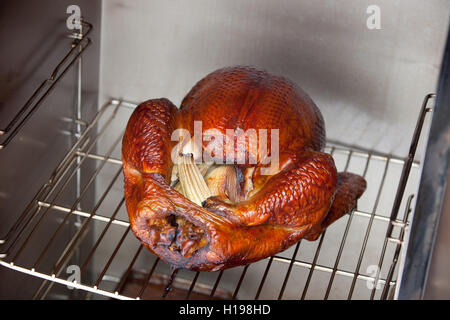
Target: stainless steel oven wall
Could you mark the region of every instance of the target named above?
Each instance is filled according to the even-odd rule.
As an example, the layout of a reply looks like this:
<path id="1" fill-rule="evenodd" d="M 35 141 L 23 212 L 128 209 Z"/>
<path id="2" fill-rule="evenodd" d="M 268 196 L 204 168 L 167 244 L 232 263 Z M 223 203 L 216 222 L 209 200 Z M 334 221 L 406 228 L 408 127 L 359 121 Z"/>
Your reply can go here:
<path id="1" fill-rule="evenodd" d="M 104 2 L 102 35 L 101 92 L 103 100 L 109 96 L 121 97 L 138 102 L 150 98 L 167 97 L 177 105 L 192 86 L 206 74 L 220 67 L 239 64 L 256 66 L 289 77 L 306 90 L 324 113 L 329 138 L 400 156 L 406 156 L 423 97 L 428 93 L 435 92 L 447 31 L 450 3 L 445 0 L 351 0 L 281 1 L 259 0 L 241 1 L 237 0 L 151 1 L 140 0 L 124 1 L 113 0 Z M 366 12 L 373 4 L 379 7 L 381 29 L 368 29 L 367 21 L 371 15 Z"/>
<path id="2" fill-rule="evenodd" d="M 94 24 L 94 29 L 90 35 L 93 41 L 83 57 L 82 68 L 82 107 L 81 111 L 83 119 L 90 120 L 96 111 L 98 100 L 99 39 L 101 2 L 87 0 L 41 1 L 9 0 L 0 2 L 0 42 L 2 46 L 0 53 L 0 127 L 4 128 L 41 83 L 49 76 L 58 63 L 70 50 L 72 40 L 67 37 L 72 32 L 66 28 L 67 7 L 72 4 L 80 5 L 82 15 L 86 20 Z M 0 151 L 0 236 L 4 236 L 43 183 L 48 179 L 51 173 L 73 143 L 74 124 L 73 120 L 76 116 L 77 78 L 77 65 L 75 65 L 56 86 L 54 90 L 22 129 L 6 148 Z M 0 272 L 0 298 L 31 298 L 43 280 L 1 267 Z M 43 222 L 48 234 L 40 235 L 31 239 L 33 245 L 44 244 L 62 217 L 51 213 Z M 63 203 L 75 197 L 76 185 L 75 181 L 68 185 L 66 195 L 59 200 Z M 50 250 L 49 255 L 61 254 L 62 246 L 69 238 L 70 234 L 65 234 L 66 239 Z M 62 297 L 58 294 L 74 293 L 58 285 L 49 298 Z M 25 264 L 32 263 L 36 257 L 28 256 L 19 258 Z M 94 193 L 92 189 L 85 202 L 92 201 Z M 41 267 L 49 267 L 43 262 Z"/>
<path id="3" fill-rule="evenodd" d="M 442 204 L 442 208 L 440 214 L 439 225 L 436 230 L 436 239 L 432 257 L 429 268 L 429 273 L 426 284 L 426 290 L 424 290 L 423 295 L 424 299 L 450 299 L 450 283 L 449 278 L 450 262 L 450 258 L 448 254 L 448 247 L 450 243 L 450 234 L 448 231 L 450 227 L 450 188 L 448 183 L 450 180 L 450 168 L 447 174 L 446 182 L 447 180 L 446 192 Z"/>
<path id="4" fill-rule="evenodd" d="M 428 92 L 435 92 L 447 32 L 450 3 L 444 0 L 350 1 L 272 1 L 268 0 L 248 1 L 158 1 L 103 1 L 100 96 L 101 102 L 112 97 L 138 102 L 151 98 L 168 97 L 178 106 L 185 93 L 203 76 L 220 67 L 239 64 L 256 66 L 289 77 L 305 89 L 321 109 L 325 118 L 328 138 L 395 155 L 406 156 L 423 98 Z M 253 298 L 266 263 L 262 261 L 254 265 L 242 285 L 240 298 Z M 278 266 L 269 276 L 261 298 L 275 299 L 285 273 L 285 266 Z M 370 30 L 367 26 L 367 9 L 371 4 L 380 7 L 381 29 Z M 387 184 L 378 211 L 389 214 L 397 182 Z M 223 289 L 233 291 L 243 268 L 227 270 L 221 283 Z M 296 299 L 299 295 L 298 283 L 304 280 L 305 274 L 294 274 L 285 292 L 284 298 Z M 376 262 L 377 245 L 383 242 L 386 230 L 382 226 L 373 231 L 370 237 L 377 243 L 367 249 Z M 315 284 L 308 297 L 322 299 L 327 280 L 326 275 Z M 104 257 L 97 257 L 99 272 L 116 244 L 103 247 Z M 301 255 L 314 255 L 314 244 L 302 243 Z M 376 182 L 380 180 L 381 171 L 369 170 L 367 180 Z M 331 243 L 340 243 L 340 234 L 329 232 L 326 239 Z M 97 183 L 98 194 L 107 187 L 108 174 Z M 415 192 L 418 179 L 414 176 L 405 196 Z M 136 263 L 136 268 L 151 268 L 151 258 Z M 114 137 L 106 137 L 99 143 L 99 149 L 111 145 Z M 124 194 L 120 187 L 111 191 L 111 198 L 120 199 Z M 354 235 L 361 238 L 365 221 L 355 226 Z M 202 281 L 213 283 L 217 274 L 202 274 Z M 337 293 L 333 298 L 346 298 L 347 284 L 342 282 L 342 294 Z M 112 268 L 107 272 L 111 279 L 119 278 L 123 275 Z M 363 288 L 353 297 L 366 299 L 368 290 Z M 361 250 L 357 239 L 348 246 L 347 250 Z M 168 269 L 159 264 L 156 272 L 168 273 Z M 335 253 L 331 247 L 324 252 L 332 259 Z M 394 168 L 393 176 L 400 176 L 401 166 Z M 359 205 L 363 208 L 370 203 L 364 199 Z M 291 257 L 294 247 L 283 254 Z M 193 278 L 192 274 L 184 273 L 179 276 Z M 120 157 L 120 150 L 115 150 L 114 157 Z M 103 208 L 112 212 L 115 206 L 111 203 L 110 208 Z M 423 142 L 418 154 L 419 160 L 423 149 Z M 126 219 L 124 209 L 119 216 Z"/>
<path id="5" fill-rule="evenodd" d="M 450 295 L 450 275 L 448 250 L 449 240 L 448 234 L 449 218 L 450 191 L 448 184 L 450 173 L 449 169 L 450 149 L 450 33 L 447 42 L 441 70 L 435 106 L 422 167 L 422 174 L 418 191 L 414 215 L 411 223 L 407 248 L 405 253 L 404 266 L 401 276 L 398 294 L 398 299 L 412 299 L 431 298 L 448 299 Z"/>

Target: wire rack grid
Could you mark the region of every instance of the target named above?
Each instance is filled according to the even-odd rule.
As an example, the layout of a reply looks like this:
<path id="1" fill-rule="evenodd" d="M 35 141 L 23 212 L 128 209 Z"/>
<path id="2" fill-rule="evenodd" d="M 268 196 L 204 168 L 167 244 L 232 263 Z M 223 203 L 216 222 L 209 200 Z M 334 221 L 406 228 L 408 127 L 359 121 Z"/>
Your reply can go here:
<path id="1" fill-rule="evenodd" d="M 84 127 L 80 137 L 32 200 L 4 238 L 0 242 L 0 265 L 43 279 L 33 298 L 49 298 L 55 283 L 88 292 L 87 298 L 142 299 L 149 285 L 157 276 L 167 282 L 174 278 L 176 284 L 184 289 L 186 299 L 190 298 L 193 292 L 200 292 L 211 298 L 252 299 L 393 299 L 397 282 L 398 263 L 410 216 L 412 199 L 418 181 L 419 164 L 413 161 L 414 153 L 406 159 L 348 146 L 330 140 L 325 150 L 334 156 L 339 171 L 350 171 L 363 175 L 368 183 L 368 188 L 358 204 L 358 208 L 335 223 L 315 242 L 301 241 L 286 251 L 250 265 L 213 273 L 202 273 L 183 270 L 176 274 L 164 263 L 147 251 L 132 234 L 124 205 L 122 167 L 120 157 L 120 144 L 126 121 L 137 104 L 115 99 L 111 99 L 101 107 L 96 116 L 89 122 L 82 122 Z M 131 293 L 124 291 L 128 278 L 136 270 L 141 270 L 144 275 L 140 289 Z M 64 194 L 67 186 L 81 169 L 84 184 L 78 194 L 71 197 Z M 76 232 L 66 241 L 63 237 L 76 216 Z M 50 233 L 40 229 L 51 219 L 58 221 Z M 68 269 L 76 265 L 80 276 L 76 280 L 68 276 Z M 61 247 L 57 255 L 48 253 L 56 245 Z M 86 201 L 86 194 L 95 193 L 95 201 Z M 75 255 L 82 243 L 86 249 Z M 426 107 L 431 95 L 425 101 L 423 110 L 430 111 Z M 37 238 L 46 240 L 38 244 L 33 241 Z M 160 297 L 165 296 L 162 289 Z"/>

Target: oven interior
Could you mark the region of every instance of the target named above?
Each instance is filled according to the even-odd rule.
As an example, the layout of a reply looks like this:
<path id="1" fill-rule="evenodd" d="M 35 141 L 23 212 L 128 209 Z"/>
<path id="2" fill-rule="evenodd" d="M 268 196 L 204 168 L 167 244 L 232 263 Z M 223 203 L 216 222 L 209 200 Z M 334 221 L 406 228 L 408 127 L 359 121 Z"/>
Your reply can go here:
<path id="1" fill-rule="evenodd" d="M 436 87 L 445 43 L 450 5 L 443 1 L 430 2 L 418 13 L 411 1 L 375 1 L 338 5 L 331 1 L 305 2 L 285 1 L 279 3 L 248 1 L 195 1 L 190 5 L 181 2 L 143 1 L 46 1 L 40 5 L 49 9 L 42 13 L 46 19 L 33 17 L 33 5 L 24 1 L 4 2 L 1 18 L 9 31 L 0 33 L 1 39 L 12 43 L 3 60 L 12 62 L 2 70 L 1 137 L 0 160 L 2 164 L 0 197 L 1 225 L 0 259 L 1 297 L 44 299 L 397 299 L 409 229 L 413 214 L 435 100 Z M 132 234 L 124 204 L 121 153 L 121 139 L 128 119 L 139 101 L 165 96 L 178 104 L 191 86 L 205 74 L 224 65 L 251 64 L 290 77 L 306 90 L 318 104 L 324 116 L 328 135 L 326 151 L 334 157 L 338 170 L 361 174 L 367 181 L 367 189 L 354 210 L 330 226 L 316 242 L 301 241 L 283 252 L 249 265 L 212 273 L 181 270 L 176 272 L 145 249 Z M 382 30 L 371 30 L 366 27 L 367 9 L 373 2 L 381 8 Z M 82 29 L 68 30 L 66 8 L 76 2 L 82 13 Z M 166 291 L 170 281 L 172 290 Z"/>

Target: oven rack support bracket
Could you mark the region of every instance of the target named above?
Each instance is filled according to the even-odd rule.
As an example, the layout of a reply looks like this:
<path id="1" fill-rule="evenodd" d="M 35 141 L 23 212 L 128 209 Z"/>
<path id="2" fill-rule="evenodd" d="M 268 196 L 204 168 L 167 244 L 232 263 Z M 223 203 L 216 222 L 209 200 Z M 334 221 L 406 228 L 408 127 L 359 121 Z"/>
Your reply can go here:
<path id="1" fill-rule="evenodd" d="M 71 48 L 68 52 L 60 61 L 53 70 L 49 77 L 45 79 L 29 98 L 22 107 L 15 115 L 5 128 L 0 129 L 0 136 L 6 136 L 1 143 L 0 141 L 0 150 L 5 149 L 6 147 L 22 128 L 30 118 L 39 108 L 48 95 L 50 94 L 57 84 L 80 58 L 86 49 L 91 45 L 92 41 L 88 36 L 94 27 L 89 22 L 81 20 L 81 26 L 87 27 L 84 33 L 82 31 L 71 33 L 68 37 L 73 38 Z"/>
<path id="2" fill-rule="evenodd" d="M 399 280 L 397 298 L 402 300 L 411 299 L 423 299 L 426 295 L 429 275 L 433 276 L 430 272 L 435 258 L 433 257 L 438 234 L 445 232 L 440 225 L 441 214 L 444 214 L 443 209 L 446 193 L 449 187 L 447 177 L 450 158 L 450 145 L 449 141 L 450 127 L 450 32 L 447 37 L 438 84 L 436 101 L 427 140 L 427 145 L 423 159 L 422 172 L 418 189 L 414 215 L 412 220 L 406 248 L 403 259 L 403 271 Z M 442 280 L 446 277 L 445 273 L 439 272 Z M 443 240 L 439 240 L 439 245 L 444 245 Z"/>
<path id="3" fill-rule="evenodd" d="M 65 181 L 74 177 L 84 161 L 97 161 L 99 165 L 89 180 L 93 181 L 105 163 L 115 166 L 120 173 L 121 160 L 113 157 L 111 152 L 120 140 L 115 140 L 111 147 L 107 148 L 99 154 L 94 153 L 94 147 L 110 125 L 120 110 L 136 108 L 136 103 L 111 98 L 99 110 L 92 120 L 85 122 L 80 121 L 83 127 L 78 138 L 51 175 L 48 181 L 44 184 L 0 243 L 0 265 L 44 280 L 35 297 L 44 299 L 55 283 L 64 284 L 96 294 L 118 299 L 132 299 L 141 298 L 121 294 L 122 281 L 115 290 L 106 290 L 102 284 L 109 266 L 115 257 L 130 229 L 129 222 L 113 216 L 104 215 L 100 212 L 83 210 L 77 205 L 84 192 L 77 194 L 77 199 L 72 206 L 60 205 L 57 201 L 58 194 L 64 190 Z M 278 297 L 282 298 L 292 270 L 300 268 L 307 270 L 309 275 L 301 297 L 305 297 L 314 272 L 330 273 L 330 281 L 324 298 L 328 300 L 334 277 L 351 278 L 352 286 L 348 293 L 351 300 L 357 281 L 373 281 L 382 286 L 381 299 L 395 298 L 393 294 L 398 285 L 394 270 L 400 270 L 402 260 L 400 256 L 408 230 L 408 221 L 413 195 L 409 196 L 402 219 L 398 218 L 400 203 L 404 197 L 406 182 L 412 167 L 418 170 L 419 164 L 413 160 L 425 116 L 431 109 L 428 105 L 434 94 L 430 94 L 425 97 L 412 141 L 408 158 L 400 158 L 372 151 L 354 148 L 330 141 L 330 152 L 347 156 L 346 169 L 353 156 L 364 159 L 366 171 L 370 161 L 380 161 L 385 164 L 383 177 L 385 178 L 389 162 L 403 165 L 402 173 L 390 216 L 381 214 L 376 208 L 377 199 L 374 208 L 371 212 L 355 210 L 350 213 L 335 263 L 327 264 L 320 263 L 317 259 L 320 253 L 321 244 L 318 245 L 313 261 L 305 260 L 295 256 L 289 257 L 278 255 L 268 258 L 266 269 L 260 283 L 255 299 L 259 298 L 268 272 L 273 262 L 289 265 L 282 288 Z M 65 279 L 60 273 L 69 256 L 73 253 L 82 234 L 82 231 L 76 233 L 56 261 L 50 260 L 55 266 L 50 273 L 40 269 L 40 264 L 54 238 L 50 239 L 47 245 L 33 265 L 22 265 L 17 259 L 27 248 L 34 231 L 47 214 L 61 214 L 62 217 L 77 216 L 83 219 L 82 223 L 86 225 L 91 221 L 97 221 L 104 224 L 104 231 L 113 225 L 123 230 L 123 235 L 96 282 L 72 283 Z M 352 217 L 361 217 L 368 220 L 370 225 L 375 221 L 385 223 L 387 228 L 380 259 L 373 262 L 388 268 L 387 275 L 368 276 L 360 269 L 370 231 L 368 226 L 363 246 L 359 255 L 358 267 L 349 271 L 339 265 Z M 233 295 L 236 298 L 249 266 L 243 270 Z M 144 251 L 140 244 L 126 272 L 130 271 L 138 256 Z M 209 296 L 213 297 L 222 277 L 220 272 Z M 393 258 L 385 254 L 387 246 L 394 248 L 395 254 Z M 376 198 L 379 199 L 383 186 L 382 181 L 377 190 Z M 195 286 L 198 275 L 191 282 L 191 289 Z M 376 298 L 374 288 L 370 299 Z M 120 210 L 123 200 L 118 205 L 116 211 Z M 109 191 L 111 185 L 105 191 L 105 196 Z M 90 251 L 95 252 L 96 244 Z M 393 230 L 400 231 L 394 234 Z M 100 244 L 101 238 L 96 241 Z M 116 179 L 119 173 L 113 177 Z M 103 201 L 103 195 L 99 201 Z"/>

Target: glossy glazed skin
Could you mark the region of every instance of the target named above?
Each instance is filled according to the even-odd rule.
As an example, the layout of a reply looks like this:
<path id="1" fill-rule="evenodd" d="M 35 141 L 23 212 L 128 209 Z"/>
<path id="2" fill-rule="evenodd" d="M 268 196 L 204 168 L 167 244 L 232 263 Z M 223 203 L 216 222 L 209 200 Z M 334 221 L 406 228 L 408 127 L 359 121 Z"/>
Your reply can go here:
<path id="1" fill-rule="evenodd" d="M 197 83 L 186 96 L 178 110 L 168 99 L 156 99 L 147 101 L 139 105 L 130 118 L 123 140 L 122 152 L 125 182 L 126 203 L 133 232 L 149 250 L 174 267 L 202 271 L 215 271 L 250 263 L 272 255 L 285 249 L 302 239 L 316 240 L 327 226 L 354 208 L 357 200 L 365 190 L 366 182 L 362 177 L 349 173 L 337 173 L 332 156 L 323 152 L 325 141 L 324 123 L 319 110 L 311 99 L 297 86 L 285 78 L 271 75 L 264 71 L 248 67 L 229 67 L 213 72 Z M 241 176 L 249 177 L 250 184 L 240 181 L 238 202 L 231 202 L 222 196 L 211 197 L 201 206 L 192 202 L 169 186 L 173 164 L 171 158 L 172 149 L 177 142 L 171 140 L 171 133 L 178 128 L 185 128 L 194 136 L 194 121 L 202 121 L 203 131 L 213 128 L 224 134 L 226 129 L 268 129 L 268 149 L 270 149 L 270 129 L 279 129 L 279 167 L 269 175 L 263 175 L 261 169 L 267 166 L 261 157 L 255 163 L 234 164 Z M 253 156 L 245 145 L 233 144 L 234 151 L 246 151 L 246 160 Z M 222 151 L 232 145 L 223 144 Z M 203 140 L 203 149 L 209 143 Z"/>

